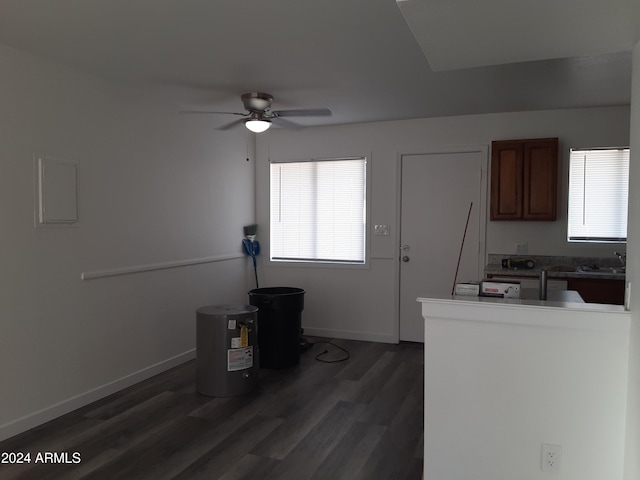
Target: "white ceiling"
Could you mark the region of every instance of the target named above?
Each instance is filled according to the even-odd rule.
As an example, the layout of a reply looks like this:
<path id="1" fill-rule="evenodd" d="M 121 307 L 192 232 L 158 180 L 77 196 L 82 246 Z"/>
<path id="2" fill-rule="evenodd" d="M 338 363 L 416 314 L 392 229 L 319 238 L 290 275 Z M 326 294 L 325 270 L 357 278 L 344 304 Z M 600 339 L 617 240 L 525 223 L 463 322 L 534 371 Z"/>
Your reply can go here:
<path id="1" fill-rule="evenodd" d="M 274 109 L 330 107 L 334 114 L 331 118 L 301 119 L 298 124 L 319 125 L 494 112 L 628 104 L 630 100 L 631 46 L 639 39 L 638 0 L 409 0 L 398 4 L 391 0 L 0 0 L 0 42 L 140 90 L 174 104 L 176 108 L 208 108 L 225 111 L 243 111 L 239 95 L 251 91 L 269 92 L 275 97 Z M 220 117 L 220 125 L 228 123 L 230 117 Z"/>
<path id="2" fill-rule="evenodd" d="M 640 37 L 640 1 L 636 0 L 411 0 L 398 0 L 398 4 L 433 69 L 437 71 L 543 60 L 607 54 L 631 50 L 635 43 Z"/>

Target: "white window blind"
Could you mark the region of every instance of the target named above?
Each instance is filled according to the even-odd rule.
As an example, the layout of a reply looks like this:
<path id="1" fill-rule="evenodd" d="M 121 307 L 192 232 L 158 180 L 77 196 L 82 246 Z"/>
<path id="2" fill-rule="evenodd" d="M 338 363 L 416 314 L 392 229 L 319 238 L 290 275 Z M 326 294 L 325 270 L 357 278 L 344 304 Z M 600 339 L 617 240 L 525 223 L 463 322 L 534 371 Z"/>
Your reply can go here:
<path id="1" fill-rule="evenodd" d="M 270 237 L 271 260 L 305 261 L 343 263 L 365 263 L 366 158 L 329 159 L 271 164 Z"/>
<path id="2" fill-rule="evenodd" d="M 572 149 L 570 155 L 570 170 L 568 202 L 568 240 L 582 242 L 626 242 L 627 227 L 629 169 L 629 148 L 618 149 Z"/>

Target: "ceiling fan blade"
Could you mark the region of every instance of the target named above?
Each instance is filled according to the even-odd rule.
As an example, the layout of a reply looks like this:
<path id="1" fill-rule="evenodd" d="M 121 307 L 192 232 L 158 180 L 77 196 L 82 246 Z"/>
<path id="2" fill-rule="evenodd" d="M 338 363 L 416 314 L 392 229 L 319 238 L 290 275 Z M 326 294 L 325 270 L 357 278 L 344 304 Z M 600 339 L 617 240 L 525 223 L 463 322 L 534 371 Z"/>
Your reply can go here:
<path id="1" fill-rule="evenodd" d="M 234 120 L 234 121 L 222 126 L 217 128 L 217 130 L 228 130 L 233 128 L 245 122 L 245 119 L 237 119 L 239 120 Z"/>
<path id="2" fill-rule="evenodd" d="M 281 110 L 270 112 L 275 117 L 291 117 L 298 116 L 296 117 L 313 116 L 331 116 L 332 114 L 331 110 L 324 108 L 322 109 L 308 109 L 286 110 Z"/>
<path id="3" fill-rule="evenodd" d="M 272 117 L 270 119 L 274 125 L 275 125 L 286 128 L 297 130 L 304 128 L 303 126 L 280 117 Z"/>
<path id="4" fill-rule="evenodd" d="M 232 115 L 247 116 L 250 114 L 249 113 L 227 112 L 216 111 L 202 110 L 181 110 L 180 113 L 183 114 L 219 114 Z"/>

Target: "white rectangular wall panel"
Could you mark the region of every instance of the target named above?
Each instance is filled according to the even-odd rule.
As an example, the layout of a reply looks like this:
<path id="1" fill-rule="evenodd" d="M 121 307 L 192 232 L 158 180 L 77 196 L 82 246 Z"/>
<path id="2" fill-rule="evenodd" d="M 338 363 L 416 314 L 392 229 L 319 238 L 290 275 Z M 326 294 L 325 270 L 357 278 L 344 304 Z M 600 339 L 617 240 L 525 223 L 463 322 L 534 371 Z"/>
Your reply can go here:
<path id="1" fill-rule="evenodd" d="M 69 225 L 78 222 L 78 200 L 77 196 L 78 164 L 70 161 L 44 157 L 38 159 L 38 190 L 39 196 L 38 223 L 42 225 L 46 224 Z"/>

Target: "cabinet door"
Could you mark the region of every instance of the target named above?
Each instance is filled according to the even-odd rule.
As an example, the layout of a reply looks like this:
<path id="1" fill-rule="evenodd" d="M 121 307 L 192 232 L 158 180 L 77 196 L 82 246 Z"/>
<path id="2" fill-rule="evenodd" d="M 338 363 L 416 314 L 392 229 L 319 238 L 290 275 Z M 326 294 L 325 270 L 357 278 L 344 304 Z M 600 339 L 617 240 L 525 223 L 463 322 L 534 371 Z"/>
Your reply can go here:
<path id="1" fill-rule="evenodd" d="M 581 278 L 570 278 L 568 281 L 568 289 L 577 291 L 586 303 L 597 303 L 623 305 L 625 294 L 625 280 L 605 279 Z"/>
<path id="2" fill-rule="evenodd" d="M 557 138 L 533 140 L 524 142 L 523 210 L 522 220 L 556 220 L 557 176 L 557 164 L 558 142 Z"/>
<path id="3" fill-rule="evenodd" d="M 490 220 L 499 220 L 522 219 L 523 205 L 522 199 L 523 193 L 523 162 L 524 146 L 521 141 L 497 141 L 492 143 L 491 178 L 491 205 Z"/>

